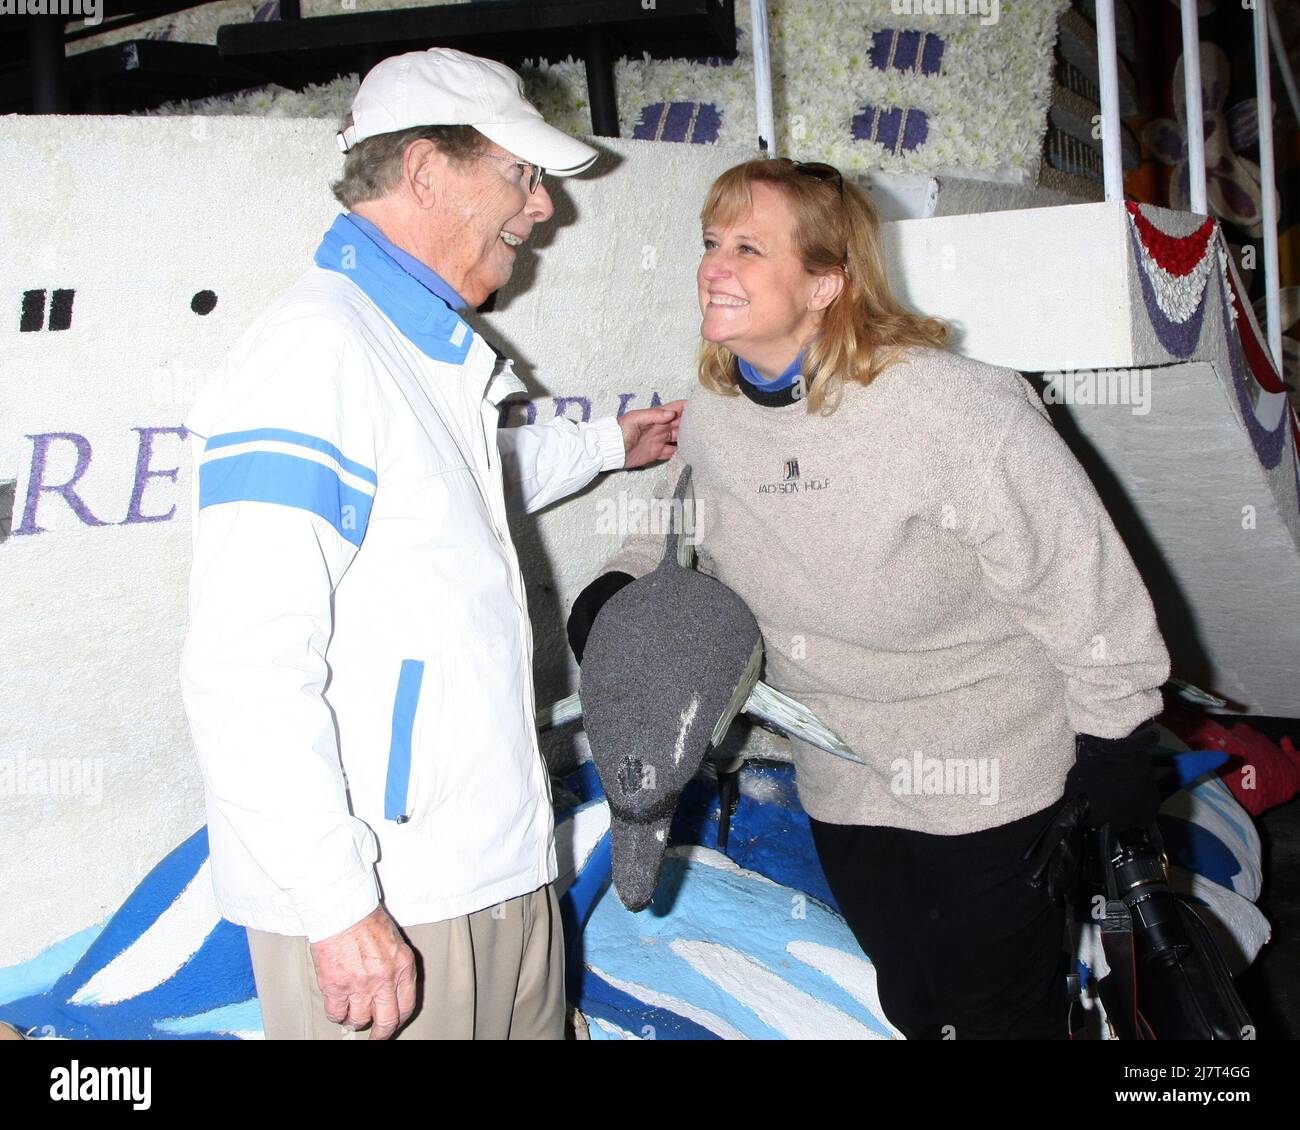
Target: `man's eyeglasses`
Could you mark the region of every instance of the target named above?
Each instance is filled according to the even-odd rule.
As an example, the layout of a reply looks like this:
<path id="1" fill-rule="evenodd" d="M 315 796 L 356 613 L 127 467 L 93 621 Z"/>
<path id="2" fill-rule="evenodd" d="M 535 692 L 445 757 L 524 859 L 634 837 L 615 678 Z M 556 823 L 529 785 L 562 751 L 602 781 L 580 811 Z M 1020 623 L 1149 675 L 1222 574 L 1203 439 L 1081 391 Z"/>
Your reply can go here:
<path id="1" fill-rule="evenodd" d="M 798 163 L 787 158 L 795 171 L 818 181 L 828 181 L 834 183 L 842 199 L 844 192 L 842 173 L 833 166 L 825 163 L 817 162 Z"/>
<path id="2" fill-rule="evenodd" d="M 510 157 L 506 157 L 495 154 L 484 153 L 479 156 L 508 163 L 521 170 L 521 179 L 526 179 L 529 195 L 535 193 L 541 184 L 545 171 L 543 167 Z"/>

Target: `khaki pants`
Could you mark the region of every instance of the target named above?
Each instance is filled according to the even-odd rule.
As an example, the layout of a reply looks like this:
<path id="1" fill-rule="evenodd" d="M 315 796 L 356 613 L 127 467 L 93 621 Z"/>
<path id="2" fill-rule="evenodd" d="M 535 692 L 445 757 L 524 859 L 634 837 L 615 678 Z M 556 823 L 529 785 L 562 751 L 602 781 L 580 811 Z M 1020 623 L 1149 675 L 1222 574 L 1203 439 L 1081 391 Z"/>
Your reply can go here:
<path id="1" fill-rule="evenodd" d="M 558 903 L 551 884 L 531 893 L 456 919 L 401 928 L 416 956 L 418 969 L 416 1010 L 396 1039 L 564 1039 L 565 1011 L 563 934 Z M 350 1034 L 326 1018 L 307 938 L 247 930 L 266 1039 L 367 1039 L 369 1029 Z"/>

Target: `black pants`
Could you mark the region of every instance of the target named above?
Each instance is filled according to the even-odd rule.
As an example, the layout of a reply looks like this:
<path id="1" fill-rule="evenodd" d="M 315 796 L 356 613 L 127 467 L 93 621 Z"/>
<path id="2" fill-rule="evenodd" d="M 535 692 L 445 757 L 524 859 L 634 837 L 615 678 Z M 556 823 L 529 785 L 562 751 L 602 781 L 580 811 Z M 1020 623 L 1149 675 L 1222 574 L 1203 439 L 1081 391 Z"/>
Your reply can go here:
<path id="1" fill-rule="evenodd" d="M 1056 812 L 1057 805 L 1005 825 L 977 833 L 947 836 L 874 826 L 844 826 L 811 821 L 814 840 L 826 879 L 850 928 L 875 967 L 881 1005 L 891 1022 L 909 1039 L 1062 1039 L 1068 1037 L 1067 957 L 1063 947 L 1065 915 L 1042 891 L 1027 887 L 1030 866 L 1020 858 Z"/>

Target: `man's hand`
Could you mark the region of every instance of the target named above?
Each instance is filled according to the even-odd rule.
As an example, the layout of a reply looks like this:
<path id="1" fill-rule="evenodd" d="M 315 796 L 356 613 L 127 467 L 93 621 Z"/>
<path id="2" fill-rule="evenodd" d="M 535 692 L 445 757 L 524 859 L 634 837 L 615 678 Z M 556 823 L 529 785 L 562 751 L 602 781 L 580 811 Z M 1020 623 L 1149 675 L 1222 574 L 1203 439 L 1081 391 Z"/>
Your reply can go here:
<path id="1" fill-rule="evenodd" d="M 617 419 L 623 433 L 626 454 L 625 468 L 633 468 L 669 458 L 675 453 L 682 412 L 687 401 L 678 400 L 656 408 L 627 411 Z"/>
<path id="2" fill-rule="evenodd" d="M 370 1039 L 388 1039 L 409 1018 L 415 1007 L 416 991 L 416 967 L 413 953 L 405 943 L 393 921 L 381 905 L 364 918 L 340 933 L 310 946 L 328 1020 L 356 1028 L 371 1024 Z"/>

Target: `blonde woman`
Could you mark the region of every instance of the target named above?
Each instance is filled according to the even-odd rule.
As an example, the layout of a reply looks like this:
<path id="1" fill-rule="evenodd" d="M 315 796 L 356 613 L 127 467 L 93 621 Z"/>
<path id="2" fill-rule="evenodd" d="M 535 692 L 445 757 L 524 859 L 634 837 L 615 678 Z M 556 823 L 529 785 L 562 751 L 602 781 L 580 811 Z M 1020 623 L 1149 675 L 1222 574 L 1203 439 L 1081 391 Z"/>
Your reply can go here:
<path id="1" fill-rule="evenodd" d="M 797 787 L 829 885 L 854 935 L 877 968 L 881 1004 L 907 1038 L 1063 1038 L 1068 1035 L 1063 900 L 1084 823 L 1146 826 L 1158 804 L 1144 753 L 1170 665 L 1146 588 L 1087 477 L 1051 425 L 1035 392 L 1019 374 L 950 354 L 943 324 L 907 311 L 889 291 L 877 217 L 867 195 L 829 165 L 760 160 L 733 167 L 712 186 L 702 213 L 700 385 L 685 411 L 678 448 L 655 493 L 669 495 L 683 466 L 692 466 L 700 513 L 696 542 L 700 566 L 736 591 L 751 607 L 766 639 L 766 681 L 805 703 L 869 764 L 861 767 L 795 742 Z M 599 606 L 623 585 L 657 565 L 663 539 L 633 536 L 574 605 L 569 634 L 579 655 Z"/>

